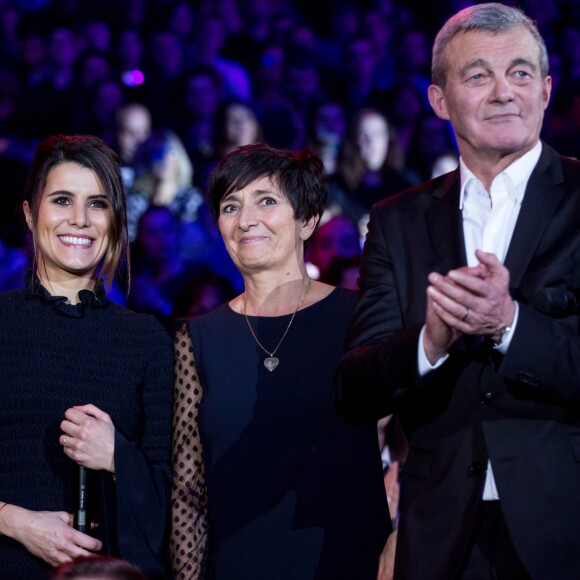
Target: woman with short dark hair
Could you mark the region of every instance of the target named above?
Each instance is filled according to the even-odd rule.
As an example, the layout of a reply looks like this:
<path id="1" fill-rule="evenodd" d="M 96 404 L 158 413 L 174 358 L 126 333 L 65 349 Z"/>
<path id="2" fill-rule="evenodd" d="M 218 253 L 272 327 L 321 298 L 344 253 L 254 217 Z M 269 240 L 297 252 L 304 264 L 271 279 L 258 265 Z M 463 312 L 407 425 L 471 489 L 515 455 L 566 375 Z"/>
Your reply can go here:
<path id="1" fill-rule="evenodd" d="M 209 204 L 231 258 L 244 278 L 245 292 L 207 314 L 193 317 L 177 335 L 173 449 L 174 479 L 171 546 L 174 575 L 179 578 L 251 579 L 268 578 L 375 580 L 379 557 L 390 527 L 375 428 L 349 426 L 336 415 L 331 398 L 332 377 L 342 353 L 347 324 L 357 299 L 355 292 L 309 279 L 304 260 L 304 248 L 316 227 L 326 202 L 327 188 L 322 161 L 309 151 L 291 152 L 257 144 L 239 148 L 225 157 L 211 175 L 208 193 Z"/>

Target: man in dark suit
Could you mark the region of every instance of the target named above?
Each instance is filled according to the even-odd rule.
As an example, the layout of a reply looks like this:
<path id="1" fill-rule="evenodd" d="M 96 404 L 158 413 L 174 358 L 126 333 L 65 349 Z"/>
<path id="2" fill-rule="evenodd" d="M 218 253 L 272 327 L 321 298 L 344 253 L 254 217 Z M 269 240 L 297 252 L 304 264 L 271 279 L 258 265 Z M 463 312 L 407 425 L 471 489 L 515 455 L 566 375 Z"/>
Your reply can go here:
<path id="1" fill-rule="evenodd" d="M 490 2 L 466 8 L 449 19 L 435 39 L 429 100 L 436 114 L 452 123 L 460 152 L 460 168 L 373 206 L 361 269 L 361 299 L 352 321 L 348 349 L 337 374 L 335 397 L 338 410 L 351 422 L 373 421 L 395 411 L 409 439 L 395 561 L 395 577 L 414 580 L 490 579 L 580 579 L 580 309 L 576 301 L 580 284 L 580 164 L 557 154 L 539 138 L 551 88 L 546 47 L 533 22 L 517 9 Z"/>

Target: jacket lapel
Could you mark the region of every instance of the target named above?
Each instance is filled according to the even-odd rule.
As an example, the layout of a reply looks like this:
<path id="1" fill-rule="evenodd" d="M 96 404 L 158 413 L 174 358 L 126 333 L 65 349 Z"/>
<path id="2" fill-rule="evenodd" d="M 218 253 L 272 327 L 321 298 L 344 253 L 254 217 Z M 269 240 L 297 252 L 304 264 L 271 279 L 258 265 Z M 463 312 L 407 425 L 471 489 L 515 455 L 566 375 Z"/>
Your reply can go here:
<path id="1" fill-rule="evenodd" d="M 562 167 L 560 157 L 554 150 L 543 144 L 542 153 L 528 183 L 518 218 L 505 260 L 505 265 L 510 272 L 510 284 L 511 288 L 517 288 L 533 257 L 544 232 L 548 226 L 559 203 L 565 191 Z"/>
<path id="2" fill-rule="evenodd" d="M 435 252 L 441 265 L 441 273 L 445 273 L 450 270 L 467 265 L 461 215 L 459 207 L 459 198 L 460 184 L 459 169 L 449 174 L 433 192 L 435 202 L 426 212 L 425 216 L 427 229 Z"/>

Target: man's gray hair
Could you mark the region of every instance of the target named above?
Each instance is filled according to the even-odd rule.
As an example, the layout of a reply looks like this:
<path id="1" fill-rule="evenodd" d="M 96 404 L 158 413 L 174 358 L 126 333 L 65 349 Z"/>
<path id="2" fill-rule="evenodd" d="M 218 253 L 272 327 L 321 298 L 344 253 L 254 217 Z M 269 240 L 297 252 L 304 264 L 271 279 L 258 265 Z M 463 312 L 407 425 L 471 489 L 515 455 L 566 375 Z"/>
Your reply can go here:
<path id="1" fill-rule="evenodd" d="M 549 68 L 548 55 L 545 43 L 535 23 L 519 9 L 498 3 L 485 3 L 468 7 L 460 11 L 448 19 L 436 36 L 433 47 L 432 64 L 432 83 L 441 87 L 445 86 L 449 64 L 445 54 L 445 50 L 451 41 L 457 36 L 464 33 L 474 31 L 483 31 L 493 33 L 503 33 L 508 32 L 518 27 L 523 26 L 529 31 L 538 44 L 541 78 L 546 78 Z"/>

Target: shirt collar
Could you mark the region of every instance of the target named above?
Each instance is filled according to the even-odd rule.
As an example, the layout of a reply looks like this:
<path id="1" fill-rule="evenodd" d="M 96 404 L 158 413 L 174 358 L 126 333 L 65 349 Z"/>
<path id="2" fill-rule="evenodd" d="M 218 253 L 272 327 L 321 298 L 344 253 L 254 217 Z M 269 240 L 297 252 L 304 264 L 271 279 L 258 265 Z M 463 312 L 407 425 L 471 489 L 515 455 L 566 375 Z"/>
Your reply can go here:
<path id="1" fill-rule="evenodd" d="M 518 199 L 519 204 L 523 199 L 528 180 L 541 155 L 542 147 L 541 140 L 534 147 L 524 155 L 516 160 L 503 171 L 494 178 L 491 189 L 493 190 L 497 179 L 507 180 Z M 459 160 L 461 190 L 460 191 L 460 209 L 463 209 L 466 193 L 473 184 L 477 181 L 483 187 L 477 178 L 465 164 L 461 156 Z"/>

